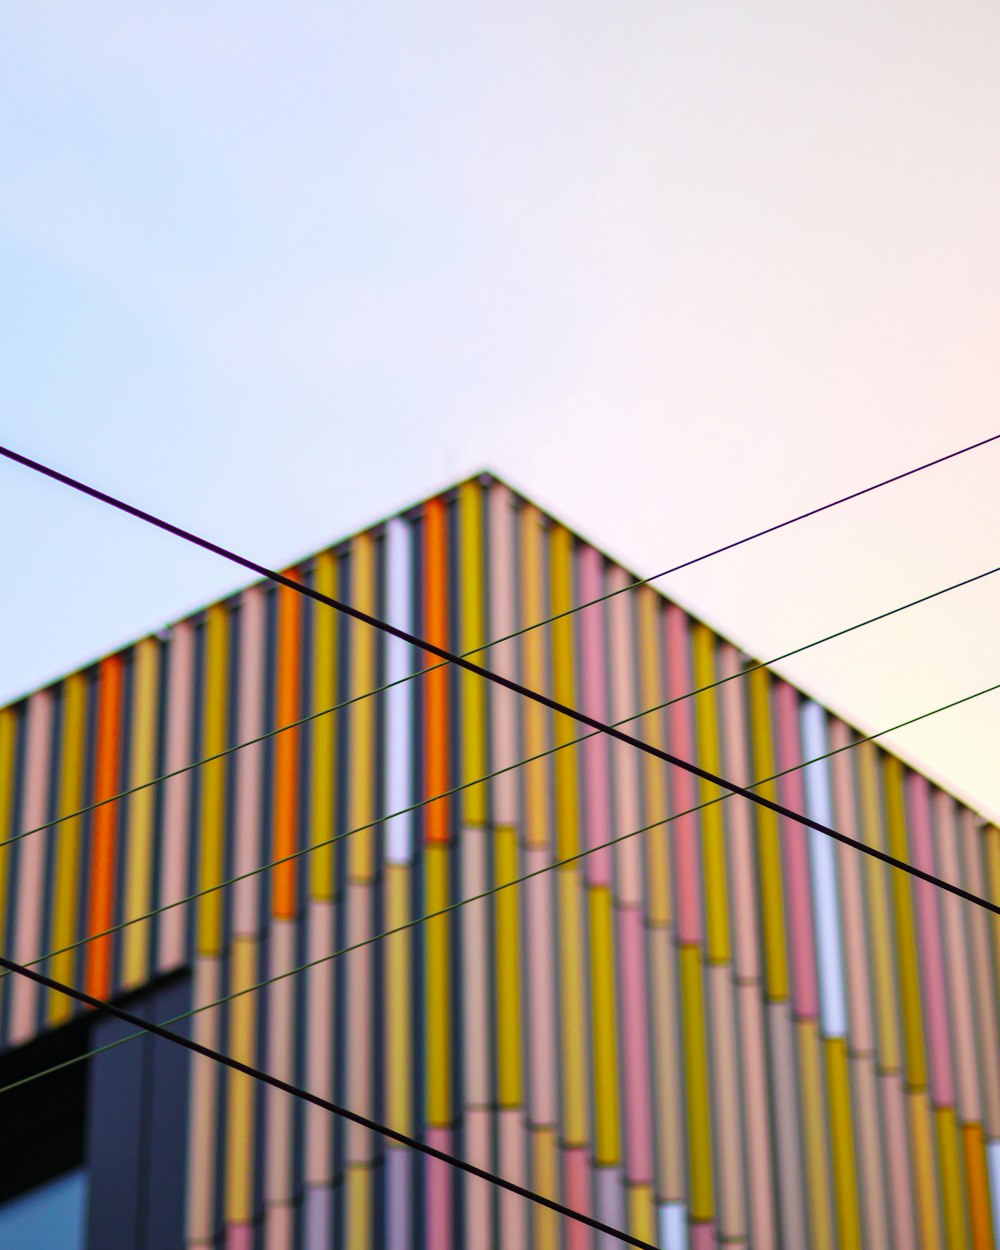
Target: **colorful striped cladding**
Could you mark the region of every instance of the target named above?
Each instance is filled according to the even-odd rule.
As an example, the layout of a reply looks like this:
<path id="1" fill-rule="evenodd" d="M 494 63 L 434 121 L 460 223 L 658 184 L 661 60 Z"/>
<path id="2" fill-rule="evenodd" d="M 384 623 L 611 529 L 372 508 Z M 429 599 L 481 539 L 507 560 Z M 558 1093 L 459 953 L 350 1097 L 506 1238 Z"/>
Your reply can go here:
<path id="1" fill-rule="evenodd" d="M 307 963 L 313 966 L 195 1017 L 195 1037 L 663 1247 L 984 1247 L 1000 1245 L 1000 924 L 980 909 L 603 737 L 580 739 L 581 727 L 294 593 L 262 583 L 0 712 L 0 949 L 99 995 L 120 996 L 166 973 L 187 970 L 196 1004 L 228 996 Z M 625 720 L 644 738 L 978 893 L 1000 898 L 1000 832 L 943 792 L 765 669 L 744 676 L 745 656 L 665 599 L 493 478 L 480 477 L 300 564 L 289 575 L 410 630 L 604 719 Z M 587 1229 L 199 1059 L 192 1066 L 186 1217 L 190 1248 L 595 1247 Z M 13 1048 L 75 1015 L 68 1001 L 15 978 L 0 979 L 0 1042 Z M 20 839 L 11 838 L 209 756 L 198 768 Z M 614 590 L 624 594 L 489 648 L 484 644 Z M 211 887 L 274 859 L 282 863 L 218 892 Z M 228 755 L 228 747 L 295 725 Z"/>

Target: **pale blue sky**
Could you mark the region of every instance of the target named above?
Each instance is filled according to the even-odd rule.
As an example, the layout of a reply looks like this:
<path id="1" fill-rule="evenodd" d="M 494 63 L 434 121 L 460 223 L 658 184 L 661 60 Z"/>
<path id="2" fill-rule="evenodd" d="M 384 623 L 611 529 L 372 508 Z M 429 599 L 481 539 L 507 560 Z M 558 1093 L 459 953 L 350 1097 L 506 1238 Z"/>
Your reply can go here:
<path id="1" fill-rule="evenodd" d="M 1000 12 L 993 5 L 843 5 L 817 14 L 792 4 L 579 3 L 411 6 L 394 1 L 360 6 L 313 4 L 20 6 L 0 16 L 0 379 L 2 440 L 269 563 L 284 563 L 480 467 L 491 467 L 645 574 L 1000 428 L 1000 167 L 994 133 L 1000 112 Z M 667 582 L 667 590 L 763 658 L 998 563 L 1000 451 L 992 449 Z M 0 555 L 7 585 L 0 634 L 0 697 L 12 697 L 243 583 L 238 571 L 0 465 Z M 869 730 L 995 682 L 1000 588 L 988 584 L 799 660 L 787 673 Z M 1000 814 L 997 697 L 899 737 L 898 747 L 982 807 Z"/>

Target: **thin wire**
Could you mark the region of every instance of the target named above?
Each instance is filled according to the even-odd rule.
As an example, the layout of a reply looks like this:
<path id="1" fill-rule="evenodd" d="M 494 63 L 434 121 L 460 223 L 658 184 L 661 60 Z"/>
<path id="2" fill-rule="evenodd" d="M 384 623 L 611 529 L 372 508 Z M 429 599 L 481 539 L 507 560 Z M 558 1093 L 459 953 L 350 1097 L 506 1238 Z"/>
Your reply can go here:
<path id="1" fill-rule="evenodd" d="M 867 846 L 824 824 L 660 748 L 654 746 L 588 714 L 481 666 L 430 641 L 417 636 L 243 556 L 40 463 L 0 446 L 0 454 L 93 498 L 222 557 L 286 588 L 312 599 L 471 673 L 651 756 L 742 797 L 757 805 L 848 845 L 856 845 L 867 854 L 959 896 L 1000 913 L 1000 907 L 988 903 L 974 895 L 877 848 Z"/>
<path id="2" fill-rule="evenodd" d="M 52 979 L 27 967 L 0 956 L 0 967 L 23 976 L 50 990 L 64 994 L 91 1008 L 104 1011 L 141 1030 L 183 1047 L 192 1052 L 316 1106 L 382 1136 L 507 1190 L 557 1213 L 642 1250 L 657 1250 L 652 1244 L 485 1169 L 477 1166 L 266 1072 L 134 1014 L 118 1006 Z"/>
<path id="3" fill-rule="evenodd" d="M 318 850 L 330 847 L 338 842 L 476 786 L 598 736 L 598 731 L 593 731 L 473 779 L 356 827 L 294 851 L 284 856 L 229 878 L 78 940 L 29 962 L 26 966 L 32 967 L 58 955 L 70 952 L 98 939 L 110 936 L 140 922 L 152 919 L 170 910 L 241 882 Z M 836 638 L 1000 571 L 999 567 L 881 614 L 783 654 L 774 660 L 753 663 L 738 671 L 613 723 L 614 727 L 644 718 L 675 704 L 712 690 L 774 663 Z M 932 715 L 992 691 L 994 686 L 923 715 Z M 0 981 L 7 974 L 0 971 Z"/>
<path id="4" fill-rule="evenodd" d="M 246 994 L 253 993 L 275 983 L 446 915 L 468 904 L 482 900 L 596 853 L 727 800 L 732 794 L 722 794 L 684 810 L 558 860 L 515 878 L 369 937 L 168 1019 L 164 1025 L 177 1024 L 203 1012 L 222 1006 Z M 999 683 L 879 731 L 860 738 L 752 783 L 754 787 L 763 785 L 904 728 L 1000 689 Z M 0 1087 L 0 1095 L 136 1039 L 143 1034 L 135 1033 Z"/>
<path id="5" fill-rule="evenodd" d="M 287 731 L 294 729 L 411 680 L 418 673 L 394 681 L 298 719 L 188 764 L 132 786 L 113 795 L 51 819 L 39 825 L 0 841 L 1 848 L 68 821 L 80 818 L 105 805 L 116 802 L 211 763 L 225 758 L 247 747 L 258 744 Z M 739 673 L 733 674 L 613 723 L 616 727 L 644 717 L 680 701 L 713 689 L 736 677 L 773 665 L 831 641 L 994 575 L 1000 570 L 999 566 L 930 593 L 766 660 L 750 664 Z M 594 736 L 597 730 L 562 745 L 572 745 Z M 443 798 L 455 792 L 451 789 L 434 798 Z M 484 782 L 499 774 L 493 773 L 479 779 Z M 540 757 L 536 756 L 521 762 L 528 763 Z M 523 633 L 537 626 L 527 626 Z M 419 672 L 434 671 L 429 668 Z"/>

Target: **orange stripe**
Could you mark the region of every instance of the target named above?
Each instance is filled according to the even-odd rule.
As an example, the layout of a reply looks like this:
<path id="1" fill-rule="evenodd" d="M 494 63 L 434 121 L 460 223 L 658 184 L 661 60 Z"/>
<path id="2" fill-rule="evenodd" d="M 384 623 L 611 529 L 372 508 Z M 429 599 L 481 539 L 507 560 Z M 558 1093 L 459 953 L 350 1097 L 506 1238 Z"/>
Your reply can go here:
<path id="1" fill-rule="evenodd" d="M 98 713 L 95 774 L 94 802 L 100 802 L 119 791 L 121 723 L 123 680 L 123 664 L 120 656 L 111 656 L 101 662 L 98 673 Z M 114 915 L 116 842 L 118 817 L 117 804 L 108 804 L 94 811 L 92 830 L 92 848 L 89 926 L 91 934 L 101 932 L 112 926 Z M 96 997 L 108 997 L 111 985 L 111 936 L 88 943 L 86 991 Z"/>
<path id="2" fill-rule="evenodd" d="M 425 603 L 424 614 L 424 634 L 428 640 L 440 646 L 448 646 L 447 595 L 446 511 L 444 501 L 439 498 L 427 502 L 424 513 Z M 426 792 L 428 796 L 440 793 L 448 788 L 448 705 L 449 669 L 443 666 L 426 677 L 425 722 L 426 762 Z M 448 802 L 439 801 L 426 809 L 426 837 L 428 842 L 445 842 L 448 837 Z"/>
<path id="3" fill-rule="evenodd" d="M 301 654 L 302 596 L 288 587 L 278 589 L 278 625 L 276 691 L 276 726 L 286 725 L 301 717 Z M 297 790 L 299 766 L 299 729 L 294 729 L 278 735 L 275 741 L 275 774 L 273 855 L 276 860 L 289 855 L 297 849 Z M 276 917 L 289 918 L 294 916 L 296 901 L 296 860 L 276 866 L 273 878 L 273 912 Z M 284 575 L 300 583 L 301 576 L 292 569 Z"/>
<path id="4" fill-rule="evenodd" d="M 982 1126 L 976 1124 L 967 1124 L 962 1127 L 971 1231 L 974 1250 L 991 1250 L 993 1239 L 988 1175 Z"/>

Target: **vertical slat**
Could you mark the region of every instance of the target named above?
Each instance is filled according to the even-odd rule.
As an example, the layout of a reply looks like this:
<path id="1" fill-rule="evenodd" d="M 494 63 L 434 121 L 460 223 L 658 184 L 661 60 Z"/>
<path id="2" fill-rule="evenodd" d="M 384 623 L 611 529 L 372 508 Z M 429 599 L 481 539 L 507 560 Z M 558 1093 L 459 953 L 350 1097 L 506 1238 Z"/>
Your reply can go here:
<path id="1" fill-rule="evenodd" d="M 132 746 L 129 773 L 129 788 L 150 782 L 156 773 L 159 669 L 161 646 L 155 638 L 146 638 L 133 648 L 134 671 L 130 737 Z M 156 795 L 154 787 L 148 787 L 133 795 L 128 801 L 128 845 L 126 857 L 125 920 L 147 914 L 152 904 Z M 125 929 L 123 940 L 123 989 L 135 988 L 149 978 L 151 922 L 143 921 Z"/>
<path id="2" fill-rule="evenodd" d="M 502 1175 L 518 1184 L 527 1185 L 527 1135 L 524 1068 L 528 1026 L 525 1005 L 528 972 L 523 959 L 521 907 L 525 892 L 519 886 L 500 891 L 494 899 L 494 940 L 497 962 L 494 1013 L 497 1115 L 497 1167 Z M 517 594 L 516 534 L 517 516 L 514 500 L 507 488 L 494 483 L 488 492 L 487 511 L 488 522 L 489 638 L 504 638 L 515 631 Z M 520 770 L 496 778 L 491 785 L 492 814 L 495 828 L 494 879 L 498 887 L 523 873 L 519 844 L 520 808 Z M 496 771 L 520 760 L 517 736 L 517 700 L 513 694 L 497 686 L 489 694 L 490 730 L 490 771 Z M 496 1240 L 499 1246 L 528 1250 L 530 1204 L 505 1191 L 498 1195 L 499 1217 Z M 520 677 L 516 639 L 485 652 L 492 670 L 515 679 Z"/>
<path id="3" fill-rule="evenodd" d="M 688 1167 L 688 1213 L 693 1247 L 714 1236 L 715 1212 L 711 1095 L 708 1073 L 708 1039 L 703 968 L 705 933 L 698 813 L 680 817 L 673 823 L 676 871 L 682 1045 L 684 1061 L 685 1106 Z M 689 620 L 674 605 L 668 605 L 665 618 L 667 695 L 672 699 L 688 694 L 693 687 Z M 675 702 L 668 710 L 671 751 L 686 760 L 695 756 L 693 715 L 690 701 Z M 675 810 L 686 811 L 698 803 L 698 788 L 692 775 L 677 771 L 670 777 Z"/>
<path id="4" fill-rule="evenodd" d="M 14 926 L 14 960 L 29 965 L 41 954 L 43 920 L 46 850 L 51 830 L 46 829 L 22 839 L 18 844 Z M 27 702 L 27 724 L 24 775 L 24 798 L 21 818 L 22 832 L 35 829 L 48 819 L 49 772 L 51 767 L 54 712 L 52 692 L 46 690 L 33 695 Z M 38 1029 L 40 991 L 37 984 L 19 976 L 12 986 L 10 1041 L 14 1046 L 31 1038 Z M 102 874 L 97 888 L 104 890 L 114 869 L 105 845 L 99 867 Z M 97 914 L 101 929 L 109 927 L 111 903 Z M 93 923 L 94 909 L 92 900 L 91 915 Z"/>
<path id="5" fill-rule="evenodd" d="M 745 1183 L 741 1145 L 742 1135 L 731 964 L 732 956 L 729 894 L 727 880 L 725 819 L 729 816 L 728 805 L 714 801 L 700 813 L 703 875 L 705 898 L 705 950 L 710 1011 L 710 1077 L 713 1090 L 714 1141 L 718 1159 L 718 1220 L 720 1237 L 737 1240 L 748 1235 L 744 1197 Z M 724 773 L 717 692 L 707 689 L 692 700 L 698 763 L 715 773 Z M 697 623 L 692 629 L 693 689 L 715 685 L 717 678 L 716 638 L 707 627 Z M 702 784 L 699 788 L 702 803 L 719 798 L 718 788 Z"/>
<path id="6" fill-rule="evenodd" d="M 836 1233 L 831 1196 L 831 1172 L 828 1148 L 827 1097 L 819 1037 L 819 993 L 807 830 L 800 823 L 784 820 L 781 826 L 792 967 L 792 1004 L 799 1061 L 799 1093 L 811 1242 L 818 1250 L 832 1250 Z M 806 805 L 801 770 L 803 754 L 799 733 L 798 693 L 783 681 L 775 682 L 775 722 L 778 769 L 787 774 L 779 780 L 778 792 L 783 803 L 794 811 L 803 811 Z"/>
<path id="7" fill-rule="evenodd" d="M 559 984 L 563 1165 L 566 1204 L 587 1212 L 592 1209 L 591 1128 L 592 1107 L 588 1077 L 592 1051 L 592 1034 L 588 1027 L 586 902 L 583 870 L 577 862 L 556 869 L 557 922 L 559 946 Z M 573 536 L 565 528 L 554 523 L 547 528 L 548 564 L 552 614 L 560 616 L 551 626 L 551 688 L 555 699 L 573 706 L 576 700 L 576 649 L 572 618 L 565 616 L 574 604 Z M 568 745 L 554 756 L 556 857 L 559 861 L 577 854 L 582 845 L 578 804 L 577 749 Z M 557 714 L 554 726 L 555 744 L 567 744 L 578 736 L 576 724 Z M 566 1230 L 568 1250 L 581 1250 L 593 1240 L 585 1226 L 578 1224 Z"/>
<path id="8" fill-rule="evenodd" d="M 122 746 L 123 659 L 116 654 L 101 661 L 98 671 L 96 750 L 94 769 L 94 802 L 114 796 L 121 788 L 120 761 Z M 89 933 L 103 933 L 114 923 L 115 883 L 118 872 L 118 803 L 109 803 L 96 809 L 92 818 L 89 908 Z M 112 936 L 93 939 L 87 946 L 86 991 L 95 997 L 107 998 L 111 990 Z"/>
<path id="9" fill-rule="evenodd" d="M 534 877 L 524 886 L 524 906 L 527 984 L 528 1052 L 531 1060 L 526 1065 L 528 1114 L 531 1143 L 531 1184 L 543 1194 L 563 1201 L 558 1151 L 559 1109 L 558 1034 L 556 968 L 555 872 Z M 554 836 L 551 812 L 554 770 L 551 757 L 526 765 L 521 773 L 526 873 L 534 873 L 552 864 Z M 544 576 L 544 523 L 535 509 L 525 506 L 520 514 L 521 623 L 531 625 L 550 614 L 549 587 Z M 540 689 L 546 682 L 549 640 L 545 629 L 526 633 L 520 641 L 524 683 Z M 536 703 L 521 708 L 525 756 L 536 756 L 553 745 L 551 720 Z M 559 1244 L 561 1224 L 554 1214 L 537 1207 L 533 1213 L 533 1245 L 540 1248 Z"/>
<path id="10" fill-rule="evenodd" d="M 301 661 L 303 597 L 289 587 L 280 586 L 277 591 L 277 666 L 275 692 L 275 728 L 289 726 L 302 716 L 301 684 Z M 274 860 L 285 860 L 297 849 L 300 764 L 300 728 L 290 728 L 273 738 L 274 784 L 272 849 Z M 286 921 L 296 916 L 298 864 L 292 861 L 278 864 L 272 872 L 272 913 L 276 917 Z M 286 570 L 285 575 L 295 582 L 302 581 L 297 570 Z"/>
<path id="11" fill-rule="evenodd" d="M 348 829 L 359 830 L 347 840 L 347 945 L 354 946 L 371 937 L 374 931 L 375 830 L 370 827 L 375 816 L 375 700 L 366 698 L 353 703 L 349 711 L 350 769 L 344 780 L 347 789 Z M 344 968 L 349 1043 L 345 1052 L 347 1103 L 351 1109 L 366 1115 L 373 1115 L 375 970 L 373 947 L 365 946 L 348 954 Z M 370 1244 L 374 1217 L 372 1177 L 376 1144 L 370 1132 L 350 1123 L 346 1126 L 345 1171 L 346 1246 L 351 1250 L 360 1250 Z M 349 628 L 350 697 L 363 696 L 377 685 L 376 635 L 370 627 L 353 621 Z M 357 536 L 351 547 L 351 603 L 368 614 L 376 613 L 375 548 L 371 534 Z"/>
<path id="12" fill-rule="evenodd" d="M 846 1250 L 860 1248 L 861 1236 L 856 1179 L 857 1162 L 848 1070 L 847 1041 L 848 1030 L 835 842 L 814 830 L 807 831 L 818 965 L 819 1008 L 826 1066 L 830 1132 L 839 1243 Z M 829 749 L 825 713 L 819 705 L 805 700 L 800 710 L 803 755 L 816 762 L 804 768 L 805 811 L 811 818 L 829 826 L 837 826 L 838 818 L 834 809 L 828 761 L 820 759 Z"/>
<path id="13" fill-rule="evenodd" d="M 399 1131 L 410 1134 L 414 1131 L 414 988 L 412 972 L 412 934 L 405 930 L 385 939 L 384 1013 L 386 1022 L 385 1101 L 388 1124 Z M 406 682 L 389 691 L 385 697 L 384 788 L 386 812 L 397 812 L 411 805 L 415 796 L 415 757 L 414 690 L 417 682 Z M 391 931 L 410 922 L 414 845 L 414 814 L 406 813 L 390 820 L 384 825 L 386 927 Z M 389 623 L 413 633 L 414 574 L 413 533 L 409 523 L 398 517 L 387 524 L 385 547 L 386 612 Z M 387 1246 L 408 1250 L 413 1243 L 414 1158 L 411 1151 L 386 1143 L 385 1222 Z M 422 663 L 420 658 L 409 645 L 389 636 L 386 640 L 386 681 L 401 682 Z"/>
<path id="14" fill-rule="evenodd" d="M 252 742 L 264 731 L 264 707 L 266 602 L 262 587 L 249 588 L 240 598 L 240 614 L 237 739 L 246 745 L 234 756 L 234 843 L 232 859 L 234 874 L 239 877 L 260 867 L 263 858 L 262 807 L 264 743 Z M 256 1119 L 260 1105 L 255 1081 L 240 1074 L 226 1074 L 225 1218 L 227 1250 L 250 1250 L 259 1197 L 255 1192 Z M 261 902 L 266 878 L 255 876 L 237 882 L 232 888 L 232 945 L 229 963 L 231 993 L 236 993 L 263 978 L 258 941 L 263 922 Z M 256 1023 L 260 1007 L 259 994 L 244 994 L 229 1005 L 229 1053 L 244 1063 L 255 1064 L 259 1061 Z"/>
<path id="15" fill-rule="evenodd" d="M 53 950 L 57 951 L 50 965 L 52 978 L 71 985 L 76 982 L 78 965 L 85 956 L 84 951 L 67 949 L 78 937 L 85 905 L 81 883 L 81 856 L 83 819 L 77 818 L 61 822 L 55 829 L 55 871 L 51 933 Z M 60 753 L 59 814 L 64 815 L 80 810 L 84 805 L 84 784 L 86 741 L 87 679 L 80 673 L 68 677 L 63 685 L 62 738 Z M 56 1025 L 69 1019 L 74 1009 L 72 1001 L 65 995 L 53 992 L 49 1000 L 49 1024 Z"/>
<path id="16" fill-rule="evenodd" d="M 225 749 L 228 741 L 229 613 L 227 607 L 215 606 L 207 611 L 204 629 L 204 667 L 201 748 L 202 756 L 209 760 L 200 769 L 200 816 L 198 886 L 199 890 L 213 890 L 197 900 L 197 951 L 202 954 L 220 955 L 223 948 L 222 916 L 223 896 L 221 891 L 211 889 L 222 880 L 225 851 L 225 826 L 228 759 L 213 758 Z"/>
<path id="17" fill-rule="evenodd" d="M 450 916 L 439 916 L 423 925 L 425 977 L 426 1117 L 428 1142 L 441 1149 L 451 1150 L 453 1116 L 452 1089 Z M 424 507 L 424 636 L 440 646 L 449 645 L 449 603 L 447 521 L 445 501 L 436 498 Z M 425 795 L 443 794 L 450 782 L 449 734 L 451 726 L 448 667 L 430 672 L 424 679 Z M 426 914 L 440 911 L 450 903 L 451 803 L 442 799 L 425 809 L 424 900 Z M 451 1250 L 454 1176 L 447 1166 L 431 1160 L 427 1163 L 426 1234 L 429 1243 Z"/>
<path id="18" fill-rule="evenodd" d="M 758 912 L 752 817 L 748 804 L 736 800 L 728 804 L 727 821 L 731 891 L 731 926 L 740 1046 L 740 1067 L 749 1215 L 750 1243 L 759 1250 L 770 1250 L 776 1245 L 775 1174 L 771 1107 L 768 1097 L 764 1021 L 764 982 L 758 935 L 762 924 Z M 723 645 L 719 661 L 719 674 L 727 682 L 722 688 L 725 774 L 744 786 L 752 782 L 748 757 L 749 726 L 743 685 L 734 679 L 741 671 L 740 657 L 733 647 Z"/>
<path id="19" fill-rule="evenodd" d="M 186 876 L 189 852 L 191 777 L 190 772 L 182 772 L 163 783 L 161 800 L 163 805 L 162 838 L 160 849 L 160 906 L 171 908 L 160 917 L 160 937 L 157 970 L 162 974 L 182 966 L 187 958 L 186 917 L 187 907 L 171 906 L 186 895 Z M 192 751 L 195 641 L 194 626 L 188 621 L 172 627 L 168 652 L 168 683 L 166 721 L 166 772 L 175 773 L 192 762 Z"/>

